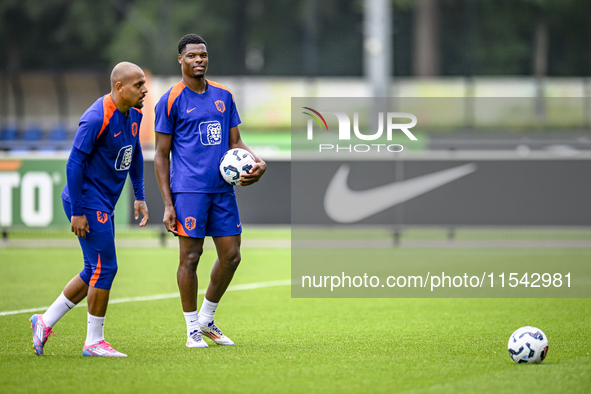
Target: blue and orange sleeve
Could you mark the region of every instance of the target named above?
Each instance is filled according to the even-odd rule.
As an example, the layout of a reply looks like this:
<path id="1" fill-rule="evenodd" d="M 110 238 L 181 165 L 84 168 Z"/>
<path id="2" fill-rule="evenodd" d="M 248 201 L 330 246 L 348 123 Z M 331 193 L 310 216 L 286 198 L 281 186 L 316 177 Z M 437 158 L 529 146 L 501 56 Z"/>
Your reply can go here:
<path id="1" fill-rule="evenodd" d="M 230 128 L 237 126 L 241 123 L 240 117 L 239 117 L 234 98 L 233 94 L 230 89 L 223 85 L 219 83 L 209 80 L 207 80 L 208 84 L 213 87 L 223 90 L 229 94 L 229 97 L 225 99 L 227 108 L 231 109 L 230 110 Z"/>
<path id="2" fill-rule="evenodd" d="M 73 146 L 83 152 L 89 154 L 92 152 L 101 135 L 103 135 L 116 108 L 116 107 L 109 93 L 94 104 L 80 119 L 79 127 L 74 140 Z"/>
<path id="3" fill-rule="evenodd" d="M 184 88 L 186 87 L 182 81 L 181 81 L 176 84 L 165 94 L 161 98 L 157 104 L 155 110 L 155 131 L 160 133 L 169 134 L 173 134 L 174 128 L 175 107 L 175 103 Z"/>
<path id="4" fill-rule="evenodd" d="M 135 199 L 141 201 L 145 201 L 144 176 L 144 164 L 143 155 L 140 142 L 138 137 L 136 144 L 134 154 L 132 159 L 131 166 L 129 171 L 129 175 L 131 180 L 134 191 Z"/>
<path id="5" fill-rule="evenodd" d="M 209 85 L 219 89 L 221 89 L 228 92 L 231 96 L 232 100 L 232 102 L 234 102 L 234 98 L 233 94 L 230 89 L 223 85 L 214 81 L 208 80 L 207 81 Z"/>
<path id="6" fill-rule="evenodd" d="M 73 146 L 66 167 L 66 172 L 68 189 L 71 207 L 73 216 L 79 216 L 83 215 L 83 195 L 82 191 L 83 183 L 83 167 L 89 155 Z"/>
<path id="7" fill-rule="evenodd" d="M 234 101 L 233 100 L 230 104 L 230 128 L 237 126 L 241 123 L 241 119 L 240 118 Z"/>

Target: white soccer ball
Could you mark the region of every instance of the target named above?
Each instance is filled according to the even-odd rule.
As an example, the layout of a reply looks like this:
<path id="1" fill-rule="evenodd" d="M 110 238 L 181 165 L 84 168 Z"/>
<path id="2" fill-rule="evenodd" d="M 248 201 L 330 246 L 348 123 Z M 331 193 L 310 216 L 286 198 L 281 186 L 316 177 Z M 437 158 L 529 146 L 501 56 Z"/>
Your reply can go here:
<path id="1" fill-rule="evenodd" d="M 508 343 L 508 348 L 510 356 L 515 363 L 533 363 L 540 364 L 545 358 L 548 351 L 548 339 L 544 333 L 539 329 L 531 326 L 528 326 L 517 329 L 511 336 Z"/>
<path id="2" fill-rule="evenodd" d="M 238 148 L 232 149 L 226 152 L 221 159 L 219 169 L 224 180 L 230 184 L 234 185 L 238 184 L 241 176 L 248 173 L 251 170 L 255 163 L 254 157 L 247 151 L 243 149 Z"/>

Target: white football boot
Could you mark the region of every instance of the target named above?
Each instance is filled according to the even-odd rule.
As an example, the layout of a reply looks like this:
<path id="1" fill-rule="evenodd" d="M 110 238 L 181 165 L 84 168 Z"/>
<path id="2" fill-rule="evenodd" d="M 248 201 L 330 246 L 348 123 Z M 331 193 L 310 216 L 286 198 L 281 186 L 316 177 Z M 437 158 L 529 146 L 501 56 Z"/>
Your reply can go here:
<path id="1" fill-rule="evenodd" d="M 198 330 L 194 330 L 187 339 L 186 346 L 189 348 L 208 348 L 208 344 L 203 340 L 202 333 Z"/>
<path id="2" fill-rule="evenodd" d="M 215 325 L 213 321 L 206 326 L 200 325 L 201 330 L 202 334 L 208 337 L 214 341 L 218 345 L 222 345 L 233 346 L 234 342 L 229 338 L 223 334 L 219 328 Z"/>

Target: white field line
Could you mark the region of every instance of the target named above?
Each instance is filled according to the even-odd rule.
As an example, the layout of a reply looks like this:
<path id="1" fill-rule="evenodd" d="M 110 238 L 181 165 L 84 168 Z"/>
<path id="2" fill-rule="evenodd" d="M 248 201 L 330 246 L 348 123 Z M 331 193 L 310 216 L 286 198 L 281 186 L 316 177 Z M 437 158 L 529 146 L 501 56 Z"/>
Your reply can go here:
<path id="1" fill-rule="evenodd" d="M 277 281 L 261 282 L 238 285 L 228 287 L 227 291 L 234 291 L 255 289 L 278 286 L 286 286 L 291 284 L 292 280 L 279 280 Z M 136 297 L 122 298 L 110 300 L 108 304 L 113 304 L 130 302 L 141 301 L 147 301 L 165 299 L 180 297 L 178 292 L 176 293 L 163 294 L 157 295 Z M 40 307 L 20 310 L 0 312 L 0 316 L 4 316 L 23 313 L 38 312 L 47 310 L 50 306 Z M 198 294 L 202 295 L 205 294 L 206 290 L 199 290 Z M 86 306 L 86 303 L 80 303 L 79 306 Z"/>

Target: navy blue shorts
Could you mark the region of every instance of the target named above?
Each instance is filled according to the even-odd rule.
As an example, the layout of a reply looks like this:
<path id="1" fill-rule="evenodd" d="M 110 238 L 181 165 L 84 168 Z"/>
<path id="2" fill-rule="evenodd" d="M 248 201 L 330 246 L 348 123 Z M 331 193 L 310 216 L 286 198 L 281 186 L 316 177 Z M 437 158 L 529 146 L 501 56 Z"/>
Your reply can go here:
<path id="1" fill-rule="evenodd" d="M 80 272 L 80 276 L 84 282 L 90 286 L 103 289 L 110 289 L 118 268 L 116 255 L 114 238 L 115 234 L 114 221 L 114 214 L 95 210 L 84 209 L 84 214 L 88 222 L 90 231 L 86 233 L 86 238 L 78 238 L 80 244 L 82 248 L 84 259 L 84 269 Z M 62 200 L 65 213 L 69 220 L 71 220 L 71 206 L 69 202 Z"/>
<path id="2" fill-rule="evenodd" d="M 178 235 L 194 238 L 203 238 L 207 236 L 217 237 L 238 235 L 242 233 L 242 229 L 235 192 L 227 192 L 225 193 L 173 193 L 172 197 L 177 217 L 177 227 Z"/>

